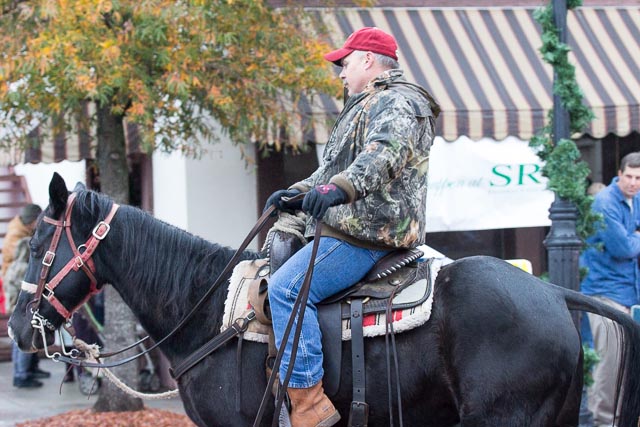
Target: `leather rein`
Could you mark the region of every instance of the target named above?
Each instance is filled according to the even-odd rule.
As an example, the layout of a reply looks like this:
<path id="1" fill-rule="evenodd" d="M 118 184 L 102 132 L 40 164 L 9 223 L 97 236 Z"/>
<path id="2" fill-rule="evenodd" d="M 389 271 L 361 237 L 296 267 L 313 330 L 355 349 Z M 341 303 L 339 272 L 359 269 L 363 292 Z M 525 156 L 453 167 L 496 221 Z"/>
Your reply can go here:
<path id="1" fill-rule="evenodd" d="M 240 256 L 268 221 L 275 209 L 273 205 L 266 209 L 215 281 L 189 313 L 164 337 L 148 348 L 133 356 L 112 363 L 88 362 L 79 359 L 80 353 L 77 349 L 67 352 L 48 354 L 44 327 L 56 331 L 52 324 L 38 312 L 42 297 L 49 301 L 59 314 L 68 322 L 75 311 L 99 291 L 95 274 L 95 264 L 91 258 L 97 247 L 110 231 L 110 224 L 120 205 L 113 203 L 111 210 L 105 219 L 97 224 L 85 244 L 75 247 L 71 231 L 71 214 L 77 193 L 71 193 L 67 201 L 66 211 L 62 219 L 58 220 L 45 216 L 43 220 L 56 227 L 49 249 L 43 258 L 40 276 L 37 285 L 23 281 L 22 289 L 28 292 L 35 292 L 34 298 L 28 305 L 33 315 L 32 326 L 40 331 L 47 357 L 78 366 L 98 368 L 107 368 L 119 366 L 134 360 L 153 350 L 178 332 L 204 304 L 238 263 Z M 321 233 L 322 223 L 317 221 L 310 261 L 301 288 L 285 330 L 283 339 L 286 343 L 293 328 L 294 338 L 290 358 L 294 359 L 298 349 L 298 343 L 312 276 Z M 236 319 L 233 325 L 222 333 L 218 334 L 171 370 L 172 376 L 177 379 L 183 374 L 225 343 L 246 331 L 250 322 L 256 318 L 255 311 L 250 311 L 245 318 Z M 76 306 L 69 310 L 55 297 L 55 289 L 70 272 L 83 270 L 90 280 L 90 292 Z M 64 229 L 74 255 L 60 271 L 47 283 L 50 270 Z M 277 378 L 278 371 L 286 346 L 282 346 L 277 353 L 275 362 L 258 410 L 253 426 L 259 426 L 267 406 L 267 398 Z M 276 398 L 275 412 L 272 425 L 276 426 L 294 364 L 290 363 Z M 117 352 L 101 355 L 101 358 L 115 355 L 131 349 L 149 336 Z M 301 200 L 305 194 L 296 195 L 292 200 Z"/>
<path id="2" fill-rule="evenodd" d="M 95 277 L 95 266 L 91 257 L 97 246 L 106 236 L 110 229 L 109 225 L 119 206 L 114 203 L 110 213 L 104 221 L 100 221 L 85 244 L 75 248 L 71 234 L 71 213 L 75 198 L 75 193 L 71 193 L 68 200 L 66 213 L 60 221 L 45 216 L 44 221 L 57 226 L 49 249 L 45 255 L 38 285 L 23 282 L 22 289 L 36 294 L 34 298 L 29 304 L 33 315 L 32 326 L 41 332 L 47 357 L 77 366 L 93 368 L 109 368 L 124 365 L 152 351 L 178 332 L 195 314 L 204 304 L 234 268 L 243 252 L 268 221 L 276 207 L 271 206 L 264 212 L 212 285 L 193 308 L 167 335 L 145 350 L 127 358 L 114 362 L 88 362 L 79 358 L 80 351 L 74 349 L 72 352 L 55 353 L 51 356 L 47 351 L 44 328 L 55 331 L 53 324 L 42 316 L 34 307 L 38 307 L 42 297 L 48 300 L 60 314 L 68 321 L 75 310 L 84 304 L 91 296 L 99 291 Z M 77 271 L 81 267 L 91 281 L 90 293 L 72 310 L 65 309 L 54 294 L 54 289 L 71 270 Z M 48 284 L 46 282 L 63 229 L 67 230 L 67 236 L 75 256 L 65 266 Z M 209 344 L 213 342 L 217 343 L 216 348 L 245 331 L 250 321 L 255 318 L 255 312 L 250 312 L 245 318 L 237 319 L 229 329 L 213 338 Z M 110 357 L 135 347 L 148 338 L 148 336 L 116 352 L 101 354 L 101 358 Z M 84 252 L 79 250 L 84 247 Z"/>

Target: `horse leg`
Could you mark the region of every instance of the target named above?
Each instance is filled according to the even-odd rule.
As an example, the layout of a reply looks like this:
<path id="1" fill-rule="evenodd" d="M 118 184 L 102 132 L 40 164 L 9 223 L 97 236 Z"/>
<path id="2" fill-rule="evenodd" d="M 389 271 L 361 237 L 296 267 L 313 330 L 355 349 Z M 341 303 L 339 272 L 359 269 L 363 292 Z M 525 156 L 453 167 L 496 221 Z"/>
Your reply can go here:
<path id="1" fill-rule="evenodd" d="M 580 406 L 581 406 L 583 383 L 583 353 L 581 349 L 579 357 L 579 363 L 576 364 L 576 370 L 573 377 L 563 405 L 561 409 L 555 424 L 554 427 L 564 427 L 575 426 L 579 424 Z"/>

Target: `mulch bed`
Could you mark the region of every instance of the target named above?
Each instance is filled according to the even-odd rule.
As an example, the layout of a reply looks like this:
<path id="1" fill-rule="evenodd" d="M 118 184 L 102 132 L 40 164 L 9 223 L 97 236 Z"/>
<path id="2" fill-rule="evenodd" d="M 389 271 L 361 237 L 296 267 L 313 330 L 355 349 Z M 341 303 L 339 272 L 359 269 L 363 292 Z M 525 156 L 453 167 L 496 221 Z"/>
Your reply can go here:
<path id="1" fill-rule="evenodd" d="M 98 413 L 91 409 L 70 411 L 55 416 L 19 423 L 15 427 L 196 427 L 186 415 L 176 413 L 164 410 L 146 408 L 140 411 L 116 412 L 102 412 Z"/>

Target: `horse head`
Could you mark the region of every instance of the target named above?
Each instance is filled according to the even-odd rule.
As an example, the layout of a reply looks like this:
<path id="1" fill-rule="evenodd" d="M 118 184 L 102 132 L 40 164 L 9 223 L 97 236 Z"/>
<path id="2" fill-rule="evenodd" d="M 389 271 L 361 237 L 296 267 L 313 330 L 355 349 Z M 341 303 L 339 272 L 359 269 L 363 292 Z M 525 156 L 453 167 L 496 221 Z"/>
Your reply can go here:
<path id="1" fill-rule="evenodd" d="M 9 333 L 22 351 L 33 352 L 50 345 L 54 342 L 54 332 L 71 319 L 72 314 L 93 295 L 100 290 L 104 282 L 96 271 L 95 265 L 92 255 L 98 245 L 110 229 L 109 222 L 118 206 L 113 203 L 108 216 L 104 221 L 98 221 L 99 213 L 93 213 L 84 205 L 88 204 L 87 199 L 80 196 L 88 192 L 82 183 L 77 184 L 73 192 L 69 192 L 62 177 L 55 172 L 49 186 L 50 203 L 38 219 L 35 232 L 30 242 L 30 259 L 16 307 L 9 321 Z"/>

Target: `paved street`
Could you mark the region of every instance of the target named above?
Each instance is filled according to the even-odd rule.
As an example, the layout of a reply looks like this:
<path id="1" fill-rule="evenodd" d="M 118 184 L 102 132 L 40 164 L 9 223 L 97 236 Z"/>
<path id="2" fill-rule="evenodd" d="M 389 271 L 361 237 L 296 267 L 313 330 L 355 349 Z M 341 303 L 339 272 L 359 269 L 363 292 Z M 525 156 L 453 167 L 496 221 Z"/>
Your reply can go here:
<path id="1" fill-rule="evenodd" d="M 91 408 L 98 396 L 87 397 L 80 392 L 78 382 L 66 383 L 60 387 L 65 370 L 64 364 L 41 359 L 40 365 L 41 369 L 51 372 L 51 377 L 43 380 L 44 386 L 38 389 L 22 389 L 14 388 L 12 384 L 12 362 L 0 362 L 0 427 L 13 427 L 18 422 L 42 418 L 73 410 Z M 182 403 L 179 398 L 164 400 L 148 400 L 144 402 L 146 406 L 184 414 Z"/>

